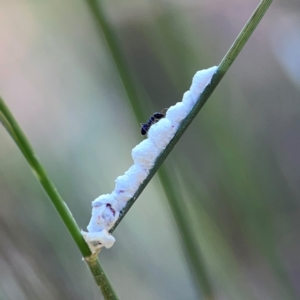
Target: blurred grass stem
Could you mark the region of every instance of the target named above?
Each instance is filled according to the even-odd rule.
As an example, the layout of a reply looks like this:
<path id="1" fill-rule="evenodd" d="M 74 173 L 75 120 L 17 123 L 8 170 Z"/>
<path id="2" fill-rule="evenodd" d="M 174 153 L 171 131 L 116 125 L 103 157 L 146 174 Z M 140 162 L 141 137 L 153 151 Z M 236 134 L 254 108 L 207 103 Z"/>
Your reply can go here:
<path id="1" fill-rule="evenodd" d="M 186 255 L 191 271 L 194 276 L 195 286 L 200 294 L 198 298 L 203 298 L 203 300 L 215 300 L 213 290 L 202 254 L 199 249 L 194 233 L 191 229 L 191 220 L 187 212 L 188 210 L 184 202 L 177 178 L 174 174 L 176 174 L 174 167 L 169 164 L 166 166 L 162 166 L 158 173 L 163 188 L 174 217 L 175 222 L 180 233 L 182 241 L 181 245 L 184 245 L 184 250 L 189 255 Z"/>
<path id="2" fill-rule="evenodd" d="M 100 33 L 104 38 L 108 46 L 110 54 L 119 75 L 127 97 L 131 104 L 134 102 L 135 106 L 131 105 L 133 112 L 138 119 L 139 124 L 143 121 L 143 112 L 142 107 L 140 103 L 138 94 L 134 84 L 134 81 L 130 73 L 125 59 L 122 53 L 122 50 L 117 38 L 115 35 L 111 25 L 108 20 L 101 5 L 101 1 L 91 0 L 86 0 L 88 6 L 95 20 L 98 29 Z"/>

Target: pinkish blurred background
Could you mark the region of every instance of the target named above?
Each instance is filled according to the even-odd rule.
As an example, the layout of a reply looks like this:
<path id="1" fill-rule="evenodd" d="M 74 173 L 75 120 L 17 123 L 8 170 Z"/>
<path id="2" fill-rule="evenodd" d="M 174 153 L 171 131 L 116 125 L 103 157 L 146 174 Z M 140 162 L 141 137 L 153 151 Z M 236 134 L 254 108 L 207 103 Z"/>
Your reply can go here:
<path id="1" fill-rule="evenodd" d="M 283 2 L 274 1 L 266 15 L 208 102 L 166 161 L 175 166 L 187 213 L 217 299 L 300 299 L 300 210 L 300 5 L 299 1 L 287 0 Z M 90 202 L 100 194 L 112 192 L 114 180 L 131 166 L 131 149 L 142 140 L 138 123 L 133 114 L 107 46 L 85 1 L 2 1 L 0 7 L 0 94 L 9 106 L 28 137 L 49 174 L 81 227 L 87 227 L 91 211 Z M 140 104 L 147 116 L 180 101 L 196 71 L 219 63 L 257 5 L 259 1 L 191 1 L 102 1 L 105 13 L 118 37 L 122 51 L 139 92 Z M 102 299 L 100 294 L 74 243 L 17 147 L 2 126 L 0 133 L 0 299 Z M 108 275 L 121 299 L 174 299 L 183 300 L 202 299 L 201 289 L 195 282 L 187 249 L 182 241 L 158 179 L 154 178 L 115 233 L 117 241 L 112 249 L 101 253 L 100 258 Z"/>

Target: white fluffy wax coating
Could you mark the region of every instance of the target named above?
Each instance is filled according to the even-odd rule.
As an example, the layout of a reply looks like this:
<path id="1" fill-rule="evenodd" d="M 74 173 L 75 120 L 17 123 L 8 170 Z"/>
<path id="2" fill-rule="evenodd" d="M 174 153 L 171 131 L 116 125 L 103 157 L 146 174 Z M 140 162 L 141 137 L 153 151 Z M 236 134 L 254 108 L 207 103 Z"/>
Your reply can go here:
<path id="1" fill-rule="evenodd" d="M 139 183 L 134 180 L 135 179 L 125 174 L 121 176 L 118 176 L 116 180 L 115 181 L 115 188 L 112 194 L 116 198 L 118 203 L 121 201 L 127 201 L 133 196 L 139 185 Z"/>
<path id="2" fill-rule="evenodd" d="M 113 227 L 117 220 L 121 211 L 126 205 L 128 200 L 132 198 L 141 184 L 146 178 L 160 153 L 168 144 L 173 137 L 180 123 L 189 113 L 193 108 L 202 93 L 206 87 L 211 81 L 212 76 L 216 73 L 217 67 L 213 67 L 208 69 L 197 72 L 194 77 L 189 91 L 184 93 L 182 101 L 175 104 L 167 110 L 166 117 L 161 119 L 157 123 L 152 124 L 148 132 L 148 137 L 132 149 L 132 156 L 134 163 L 122 176 L 117 177 L 114 191 L 110 194 L 101 195 L 92 202 L 92 216 L 87 228 L 89 232 L 81 232 L 92 253 L 97 253 L 103 247 L 109 248 L 115 243 L 115 238 L 107 231 Z"/>
<path id="3" fill-rule="evenodd" d="M 119 216 L 119 211 L 116 211 L 118 210 L 112 208 L 109 204 L 105 204 L 95 207 L 93 207 L 92 211 L 92 215 L 89 223 L 87 227 L 88 231 L 91 232 L 99 232 L 103 230 L 104 229 L 110 229 L 118 218 Z"/>
<path id="4" fill-rule="evenodd" d="M 141 166 L 145 169 L 147 170 L 151 169 L 160 151 L 150 138 L 144 140 L 132 149 L 132 156 L 134 163 Z M 160 123 L 163 119 L 157 123 L 153 125 L 152 125 L 150 129 L 154 126 Z"/>
<path id="5" fill-rule="evenodd" d="M 149 171 L 141 166 L 140 164 L 133 164 L 125 173 L 125 175 L 129 176 L 133 180 L 139 183 L 140 184 L 144 181 L 149 173 Z"/>
<path id="6" fill-rule="evenodd" d="M 159 152 L 163 150 L 172 138 L 174 135 L 176 130 L 176 126 L 175 125 L 171 123 L 171 121 L 166 118 L 163 118 L 158 122 L 152 125 L 149 130 L 148 133 L 148 139 L 154 143 L 155 145 L 159 150 Z"/>
<path id="7" fill-rule="evenodd" d="M 132 198 L 132 196 L 128 197 L 130 198 L 126 197 L 119 197 L 119 201 L 117 203 L 116 210 L 119 212 L 125 207 L 128 201 L 128 200 Z M 116 196 L 117 199 L 117 196 L 115 192 L 111 193 Z"/>
<path id="8" fill-rule="evenodd" d="M 128 200 L 131 199 L 137 190 L 139 186 L 145 179 L 149 173 L 149 171 L 140 165 L 138 164 L 133 164 L 124 174 L 123 176 L 119 176 L 116 180 L 116 185 L 115 189 L 111 195 L 110 196 L 117 200 L 116 210 L 120 211 L 125 207 Z"/>
<path id="9" fill-rule="evenodd" d="M 120 212 L 126 205 L 129 199 L 131 199 L 131 197 L 129 198 L 125 197 L 127 198 L 123 197 L 125 198 L 119 198 L 119 200 L 116 207 L 117 211 L 119 211 Z M 118 196 L 114 193 L 116 192 L 111 193 L 117 197 Z"/>
<path id="10" fill-rule="evenodd" d="M 112 235 L 108 233 L 108 231 L 104 229 L 105 230 L 103 230 L 99 232 L 89 232 L 81 231 L 81 233 L 83 237 L 88 245 L 92 253 L 93 254 L 97 253 L 102 247 L 108 248 L 112 247 L 115 241 L 115 239 Z"/>
<path id="11" fill-rule="evenodd" d="M 101 216 L 103 211 L 106 208 L 104 207 L 106 206 L 102 205 L 98 207 L 94 207 L 92 210 L 92 215 L 89 223 L 87 227 L 88 231 L 91 232 L 99 232 L 103 230 L 105 228 L 106 224 L 105 220 L 103 220 Z"/>
<path id="12" fill-rule="evenodd" d="M 184 93 L 182 101 L 186 107 L 189 113 L 191 111 L 194 105 L 194 102 L 190 91 L 188 91 Z"/>
<path id="13" fill-rule="evenodd" d="M 190 88 L 192 99 L 194 103 L 195 104 L 198 99 L 205 88 L 211 81 L 212 76 L 214 75 L 217 69 L 217 67 L 215 66 L 208 69 L 206 69 L 196 72 L 196 73 L 193 78 L 191 87 Z"/>
<path id="14" fill-rule="evenodd" d="M 106 224 L 105 229 L 111 229 L 119 217 L 119 210 L 117 210 L 113 208 L 112 207 L 107 205 L 101 216 L 105 220 Z"/>
<path id="15" fill-rule="evenodd" d="M 106 204 L 110 204 L 113 208 L 116 207 L 117 203 L 117 199 L 111 194 L 103 194 L 105 195 L 101 195 L 92 202 L 92 206 L 95 207 L 99 207 L 101 205 Z"/>
<path id="16" fill-rule="evenodd" d="M 179 102 L 172 106 L 167 110 L 166 114 L 166 118 L 171 121 L 172 124 L 179 125 L 179 124 L 187 115 L 189 111 L 187 106 L 182 102 Z"/>

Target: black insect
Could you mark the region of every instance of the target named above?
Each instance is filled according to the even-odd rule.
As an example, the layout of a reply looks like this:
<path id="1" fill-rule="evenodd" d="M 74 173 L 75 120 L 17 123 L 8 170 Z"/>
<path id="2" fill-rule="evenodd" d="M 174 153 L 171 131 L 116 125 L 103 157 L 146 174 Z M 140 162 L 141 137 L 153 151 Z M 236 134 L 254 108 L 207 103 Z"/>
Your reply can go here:
<path id="1" fill-rule="evenodd" d="M 166 108 L 161 112 L 156 112 L 151 116 L 147 122 L 148 123 L 142 123 L 141 126 L 141 134 L 144 135 L 145 135 L 153 124 L 158 122 L 161 119 L 165 117 Z"/>

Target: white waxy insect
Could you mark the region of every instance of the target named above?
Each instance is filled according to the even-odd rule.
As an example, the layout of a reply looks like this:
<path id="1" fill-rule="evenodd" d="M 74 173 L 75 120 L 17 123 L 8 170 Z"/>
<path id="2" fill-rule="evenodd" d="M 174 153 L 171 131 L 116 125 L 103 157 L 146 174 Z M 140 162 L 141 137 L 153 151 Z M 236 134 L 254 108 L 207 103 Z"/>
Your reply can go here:
<path id="1" fill-rule="evenodd" d="M 134 194 L 139 185 L 136 181 L 134 181 L 132 177 L 129 176 L 124 174 L 125 175 L 118 176 L 115 181 L 115 188 L 113 192 L 113 196 L 116 198 L 118 203 L 121 201 L 128 201 Z"/>
<path id="2" fill-rule="evenodd" d="M 117 209 L 112 208 L 111 204 L 107 203 L 108 204 L 103 204 L 92 208 L 92 215 L 89 223 L 87 227 L 88 231 L 91 232 L 98 232 L 104 229 L 110 229 L 113 225 L 119 216 L 119 211 L 115 210 Z"/>
<path id="3" fill-rule="evenodd" d="M 190 88 L 191 95 L 193 103 L 194 105 L 196 102 L 199 98 L 201 94 L 209 83 L 211 82 L 212 77 L 215 73 L 217 69 L 217 66 L 215 66 L 213 67 L 196 72 L 196 73 L 193 78 L 191 87 Z"/>
<path id="4" fill-rule="evenodd" d="M 110 194 L 105 194 L 101 195 L 93 201 L 92 202 L 92 207 L 98 207 L 104 204 L 110 204 L 113 208 L 117 206 L 117 199 L 112 196 L 114 195 Z"/>
<path id="5" fill-rule="evenodd" d="M 132 156 L 134 163 L 139 165 L 148 170 L 152 168 L 156 159 L 160 152 L 160 151 L 155 144 L 151 139 L 147 138 L 141 142 L 136 146 L 132 149 Z M 157 123 L 151 126 L 150 130 L 165 120 L 164 118 Z"/>
<path id="6" fill-rule="evenodd" d="M 149 173 L 149 171 L 141 166 L 140 164 L 134 164 L 125 172 L 125 176 L 126 175 L 133 179 L 136 183 L 137 182 L 140 184 L 144 181 Z"/>
<path id="7" fill-rule="evenodd" d="M 183 96 L 182 103 L 184 103 L 186 107 L 188 110 L 188 112 L 190 112 L 194 106 L 193 99 L 190 91 L 186 91 Z"/>
<path id="8" fill-rule="evenodd" d="M 128 201 L 128 200 L 132 198 L 132 196 L 128 197 L 127 197 L 121 196 L 123 197 L 119 197 L 119 200 L 117 204 L 117 207 L 116 207 L 119 212 L 121 212 L 121 211 L 126 205 Z M 111 194 L 117 197 L 121 195 L 118 195 L 114 192 Z"/>
<path id="9" fill-rule="evenodd" d="M 177 102 L 174 106 L 172 106 L 167 110 L 166 114 L 166 118 L 173 124 L 178 126 L 183 119 L 188 115 L 189 111 L 189 110 L 185 103 L 181 102 Z"/>
<path id="10" fill-rule="evenodd" d="M 82 235 L 93 253 L 97 253 L 102 247 L 110 248 L 115 243 L 115 238 L 107 231 L 113 227 L 117 220 L 121 211 L 126 205 L 127 201 L 131 199 L 147 176 L 161 152 L 169 143 L 174 136 L 181 121 L 185 119 L 196 103 L 202 93 L 211 80 L 218 67 L 214 67 L 197 72 L 193 78 L 190 90 L 184 93 L 182 101 L 177 103 L 169 108 L 166 114 L 163 112 L 154 113 L 147 122 L 142 124 L 141 131 L 142 136 L 148 133 L 148 137 L 132 149 L 132 156 L 134 163 L 122 176 L 117 177 L 114 191 L 110 194 L 101 195 L 92 202 L 92 216 L 87 228 L 89 232 L 82 231 Z"/>
<path id="11" fill-rule="evenodd" d="M 166 146 L 170 141 L 174 135 L 176 130 L 175 125 L 171 123 L 171 121 L 166 118 L 164 118 L 159 121 L 159 122 L 152 125 L 148 132 L 148 140 L 149 140 L 154 143 L 158 150 L 157 157 L 159 154 Z"/>
<path id="12" fill-rule="evenodd" d="M 81 233 L 84 239 L 88 245 L 92 253 L 93 254 L 97 253 L 102 247 L 108 248 L 112 247 L 115 241 L 115 238 L 105 229 L 99 232 L 89 232 L 81 231 Z"/>

